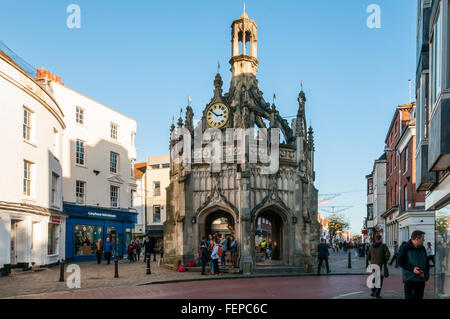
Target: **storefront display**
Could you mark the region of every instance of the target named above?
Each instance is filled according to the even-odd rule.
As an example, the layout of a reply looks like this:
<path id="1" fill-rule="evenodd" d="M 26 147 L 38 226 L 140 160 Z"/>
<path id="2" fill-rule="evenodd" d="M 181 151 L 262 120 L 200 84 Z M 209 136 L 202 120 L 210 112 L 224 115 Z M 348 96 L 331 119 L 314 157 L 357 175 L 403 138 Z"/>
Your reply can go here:
<path id="1" fill-rule="evenodd" d="M 102 231 L 102 227 L 98 227 L 85 225 L 75 225 L 75 255 L 90 255 L 95 253 L 95 245 L 97 241 L 101 238 Z"/>
<path id="2" fill-rule="evenodd" d="M 95 260 L 96 243 L 100 238 L 104 243 L 109 237 L 113 248 L 112 255 L 122 258 L 126 249 L 127 229 L 134 229 L 136 221 L 136 212 L 128 210 L 115 210 L 69 204 L 64 204 L 64 210 L 68 215 L 66 226 L 66 258 L 76 260 Z"/>

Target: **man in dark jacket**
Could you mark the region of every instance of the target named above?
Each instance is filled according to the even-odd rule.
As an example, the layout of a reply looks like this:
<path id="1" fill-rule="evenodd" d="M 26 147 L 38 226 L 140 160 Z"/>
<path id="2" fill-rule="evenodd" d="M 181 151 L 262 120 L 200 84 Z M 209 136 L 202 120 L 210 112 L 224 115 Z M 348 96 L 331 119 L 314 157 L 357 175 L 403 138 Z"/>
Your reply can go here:
<path id="1" fill-rule="evenodd" d="M 206 275 L 205 268 L 206 266 L 209 262 L 209 256 L 208 251 L 206 247 L 206 242 L 207 241 L 203 240 L 200 245 L 199 254 L 199 258 L 202 269 L 201 275 Z"/>
<path id="2" fill-rule="evenodd" d="M 399 264 L 402 269 L 404 286 L 405 299 L 412 299 L 419 300 L 423 299 L 425 284 L 425 282 L 429 280 L 430 275 L 429 271 L 430 267 L 429 261 L 425 247 L 423 245 L 425 233 L 419 230 L 415 230 L 411 235 L 411 240 L 400 247 L 398 259 Z"/>
<path id="3" fill-rule="evenodd" d="M 367 254 L 367 261 L 370 261 L 371 264 L 378 265 L 380 269 L 380 276 L 381 274 L 380 283 L 380 288 L 375 288 L 377 287 L 372 288 L 371 296 L 376 298 L 381 299 L 380 293 L 384 278 L 384 272 L 388 261 L 390 256 L 389 250 L 385 244 L 383 244 L 381 235 L 376 235 L 376 241 L 369 250 Z"/>
<path id="4" fill-rule="evenodd" d="M 152 242 L 147 235 L 143 244 L 144 248 L 144 254 L 145 254 L 144 258 L 144 262 L 146 262 L 147 258 L 150 258 L 150 255 L 153 249 L 152 248 Z"/>
<path id="5" fill-rule="evenodd" d="M 323 261 L 325 261 L 326 269 L 327 269 L 327 273 L 330 273 L 328 260 L 329 256 L 329 253 L 328 246 L 325 242 L 325 239 L 321 239 L 321 243 L 318 246 L 318 257 L 319 261 L 318 268 L 318 275 L 320 275 L 320 273 Z"/>

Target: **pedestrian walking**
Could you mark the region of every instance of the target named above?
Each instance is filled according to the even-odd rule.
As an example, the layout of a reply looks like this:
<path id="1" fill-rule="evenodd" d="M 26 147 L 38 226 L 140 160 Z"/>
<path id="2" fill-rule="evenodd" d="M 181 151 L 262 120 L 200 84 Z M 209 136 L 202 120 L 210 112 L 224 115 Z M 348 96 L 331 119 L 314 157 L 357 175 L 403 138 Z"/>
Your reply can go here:
<path id="1" fill-rule="evenodd" d="M 137 261 L 140 261 L 140 257 L 142 248 L 142 244 L 140 243 L 139 239 L 136 239 L 135 243 L 136 251 Z"/>
<path id="2" fill-rule="evenodd" d="M 102 255 L 103 251 L 103 244 L 101 239 L 98 239 L 97 243 L 96 244 L 96 256 L 98 264 L 102 263 L 101 262 Z"/>
<path id="3" fill-rule="evenodd" d="M 200 263 L 200 264 L 202 268 L 201 274 L 204 275 L 206 275 L 205 268 L 209 261 L 208 251 L 206 245 L 206 237 L 200 244 L 199 254 L 198 255 Z"/>
<path id="4" fill-rule="evenodd" d="M 219 275 L 220 273 L 220 271 L 218 265 L 218 261 L 220 257 L 219 255 L 220 245 L 219 241 L 218 239 L 214 245 L 213 250 L 211 256 L 213 263 L 213 275 Z"/>
<path id="5" fill-rule="evenodd" d="M 325 242 L 325 239 L 321 239 L 321 243 L 318 246 L 318 256 L 319 260 L 318 269 L 318 275 L 320 275 L 321 268 L 323 263 L 323 261 L 325 261 L 326 269 L 327 269 L 327 273 L 330 273 L 329 265 L 328 261 L 329 257 L 329 253 L 328 246 Z"/>
<path id="6" fill-rule="evenodd" d="M 431 243 L 432 242 L 428 242 L 427 244 L 427 248 L 426 248 L 428 259 L 433 262 L 433 265 L 430 264 L 430 267 L 435 267 L 435 255 L 434 248 Z"/>
<path id="7" fill-rule="evenodd" d="M 133 240 L 132 239 L 129 245 L 128 244 L 127 252 L 129 260 L 129 263 L 135 262 L 135 258 L 134 258 L 136 251 L 135 245 Z"/>
<path id="8" fill-rule="evenodd" d="M 414 300 L 422 300 L 424 294 L 425 282 L 429 280 L 430 275 L 429 271 L 430 267 L 429 260 L 427 256 L 427 251 L 423 245 L 425 238 L 425 233 L 419 230 L 415 230 L 411 235 L 411 239 L 405 244 L 400 247 L 398 259 L 399 259 L 399 264 L 402 269 L 402 274 L 404 286 L 405 299 Z"/>
<path id="9" fill-rule="evenodd" d="M 397 241 L 394 241 L 394 254 L 390 263 L 388 264 L 391 265 L 392 265 L 395 259 L 395 268 L 398 268 L 398 257 L 399 247 Z"/>
<path id="10" fill-rule="evenodd" d="M 110 263 L 112 251 L 112 244 L 109 237 L 107 237 L 104 246 L 104 256 L 107 261 L 108 266 Z"/>
<path id="11" fill-rule="evenodd" d="M 144 262 L 146 262 L 147 258 L 150 258 L 151 246 L 152 243 L 151 242 L 148 236 L 146 236 L 143 244 L 144 250 Z"/>
<path id="12" fill-rule="evenodd" d="M 382 243 L 382 235 L 376 235 L 376 241 L 369 250 L 366 257 L 368 262 L 369 260 L 371 264 L 379 265 L 380 269 L 380 288 L 375 288 L 377 287 L 372 288 L 371 296 L 381 300 L 380 294 L 384 279 L 388 275 L 387 270 L 387 264 L 389 260 L 390 254 L 389 250 L 386 245 Z"/>

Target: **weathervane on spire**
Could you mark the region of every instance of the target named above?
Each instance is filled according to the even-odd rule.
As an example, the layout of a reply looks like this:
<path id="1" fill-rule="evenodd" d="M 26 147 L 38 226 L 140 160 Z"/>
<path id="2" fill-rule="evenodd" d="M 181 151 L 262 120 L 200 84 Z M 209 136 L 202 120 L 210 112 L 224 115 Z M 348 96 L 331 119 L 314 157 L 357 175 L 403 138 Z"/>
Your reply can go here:
<path id="1" fill-rule="evenodd" d="M 273 103 L 271 104 L 275 104 L 276 96 L 275 92 L 274 94 L 273 92 Z"/>
<path id="2" fill-rule="evenodd" d="M 243 12 L 245 15 L 246 10 L 246 6 L 244 1 L 243 6 Z"/>
<path id="3" fill-rule="evenodd" d="M 191 106 L 191 102 L 192 102 L 191 96 L 188 96 L 188 106 Z"/>
<path id="4" fill-rule="evenodd" d="M 217 72 L 219 75 L 220 69 L 220 62 L 218 59 L 217 64 Z"/>
<path id="5" fill-rule="evenodd" d="M 301 80 L 301 91 L 303 91 L 303 80 Z"/>

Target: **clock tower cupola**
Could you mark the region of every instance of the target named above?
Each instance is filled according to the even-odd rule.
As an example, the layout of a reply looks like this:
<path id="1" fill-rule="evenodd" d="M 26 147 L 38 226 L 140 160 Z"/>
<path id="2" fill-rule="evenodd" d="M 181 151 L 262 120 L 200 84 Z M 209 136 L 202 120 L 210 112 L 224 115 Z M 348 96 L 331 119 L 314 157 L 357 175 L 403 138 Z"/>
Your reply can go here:
<path id="1" fill-rule="evenodd" d="M 254 20 L 250 19 L 245 11 L 245 4 L 244 7 L 244 11 L 239 19 L 235 20 L 232 24 L 231 43 L 232 41 L 232 56 L 230 60 L 232 75 L 233 79 L 243 74 L 251 74 L 255 76 L 258 70 L 257 66 L 259 62 L 257 58 L 257 25 Z"/>

